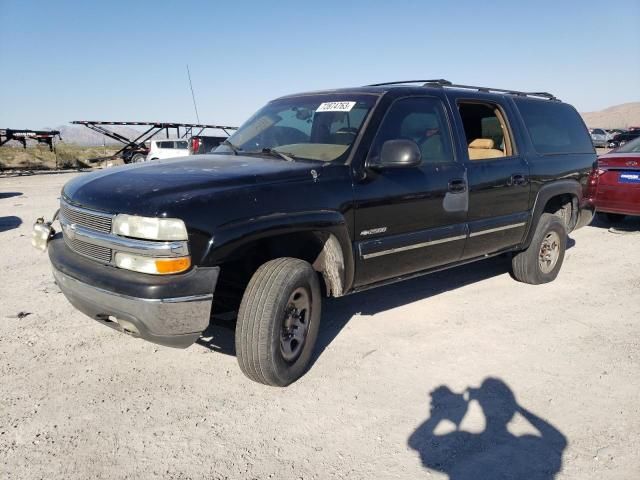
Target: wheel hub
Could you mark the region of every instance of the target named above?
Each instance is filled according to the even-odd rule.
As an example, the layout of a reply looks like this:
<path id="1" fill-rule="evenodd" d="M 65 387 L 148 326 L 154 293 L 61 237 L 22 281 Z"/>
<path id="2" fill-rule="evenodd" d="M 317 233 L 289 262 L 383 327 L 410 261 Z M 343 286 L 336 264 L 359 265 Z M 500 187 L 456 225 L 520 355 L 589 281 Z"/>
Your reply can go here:
<path id="1" fill-rule="evenodd" d="M 539 255 L 539 264 L 540 270 L 544 273 L 548 273 L 552 271 L 557 263 L 560 253 L 560 238 L 558 234 L 552 231 L 547 233 L 541 244 Z"/>
<path id="2" fill-rule="evenodd" d="M 298 288 L 292 292 L 287 303 L 282 324 L 282 328 L 280 342 L 280 348 L 283 358 L 288 362 L 292 362 L 296 360 L 300 354 L 303 348 L 309 328 L 310 311 L 311 307 L 310 300 L 310 293 L 304 288 Z"/>

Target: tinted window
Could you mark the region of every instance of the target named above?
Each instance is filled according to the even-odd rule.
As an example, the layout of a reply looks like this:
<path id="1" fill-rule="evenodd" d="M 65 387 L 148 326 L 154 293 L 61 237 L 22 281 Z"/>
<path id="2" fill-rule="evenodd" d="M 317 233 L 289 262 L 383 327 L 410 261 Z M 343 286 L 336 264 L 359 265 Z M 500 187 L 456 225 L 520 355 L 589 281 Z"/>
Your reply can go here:
<path id="1" fill-rule="evenodd" d="M 188 148 L 188 144 L 187 141 L 180 141 L 176 142 L 176 148 L 181 149 L 186 149 Z"/>
<path id="2" fill-rule="evenodd" d="M 173 149 L 174 147 L 174 143 L 171 141 L 165 141 L 161 142 L 157 142 L 158 148 L 169 149 Z"/>
<path id="3" fill-rule="evenodd" d="M 594 148 L 587 130 L 577 111 L 569 105 L 550 101 L 516 99 L 516 103 L 525 123 L 534 147 L 538 153 L 545 154 L 568 153 L 594 153 Z"/>
<path id="4" fill-rule="evenodd" d="M 636 139 L 630 141 L 622 146 L 616 150 L 615 149 L 616 153 L 640 153 L 640 138 L 634 138 Z"/>
<path id="5" fill-rule="evenodd" d="M 452 147 L 450 133 L 444 109 L 440 100 L 434 98 L 417 97 L 401 99 L 395 102 L 386 114 L 380 126 L 370 152 L 370 157 L 375 157 L 379 155 L 383 143 L 388 140 L 397 139 L 409 139 L 415 141 L 421 150 L 423 163 L 440 163 L 453 161 Z"/>
<path id="6" fill-rule="evenodd" d="M 592 132 L 594 134 L 603 135 L 606 133 L 601 129 L 594 129 Z"/>

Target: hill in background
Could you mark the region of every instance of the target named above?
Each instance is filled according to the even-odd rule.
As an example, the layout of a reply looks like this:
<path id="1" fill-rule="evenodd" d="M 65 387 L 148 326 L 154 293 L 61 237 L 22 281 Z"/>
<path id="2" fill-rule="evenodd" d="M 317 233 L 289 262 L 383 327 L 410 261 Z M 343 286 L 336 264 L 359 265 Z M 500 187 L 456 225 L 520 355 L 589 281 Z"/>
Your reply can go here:
<path id="1" fill-rule="evenodd" d="M 585 122 L 589 128 L 626 128 L 634 126 L 640 127 L 640 102 L 632 102 L 610 107 L 600 111 L 592 112 L 585 112 L 581 114 Z"/>

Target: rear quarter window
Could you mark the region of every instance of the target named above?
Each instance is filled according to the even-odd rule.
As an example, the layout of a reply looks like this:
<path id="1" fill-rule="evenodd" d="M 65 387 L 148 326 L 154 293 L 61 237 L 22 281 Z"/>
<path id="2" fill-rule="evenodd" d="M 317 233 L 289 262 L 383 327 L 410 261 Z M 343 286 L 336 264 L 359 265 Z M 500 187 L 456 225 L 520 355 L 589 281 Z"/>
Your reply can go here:
<path id="1" fill-rule="evenodd" d="M 549 101 L 516 99 L 516 104 L 524 121 L 535 150 L 541 154 L 557 154 L 594 153 L 594 148 L 589 133 L 577 111 L 571 105 Z"/>

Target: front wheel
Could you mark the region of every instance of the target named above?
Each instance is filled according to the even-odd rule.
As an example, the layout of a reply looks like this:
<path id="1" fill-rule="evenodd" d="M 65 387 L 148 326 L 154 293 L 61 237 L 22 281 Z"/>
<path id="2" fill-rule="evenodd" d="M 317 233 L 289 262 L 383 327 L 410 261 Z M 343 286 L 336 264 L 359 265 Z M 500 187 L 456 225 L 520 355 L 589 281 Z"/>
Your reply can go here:
<path id="1" fill-rule="evenodd" d="M 285 257 L 272 260 L 259 267 L 250 280 L 242 299 L 238 314 L 235 339 L 237 360 L 241 369 L 245 375 L 254 381 L 269 385 L 282 387 L 290 384 L 302 376 L 308 367 L 317 337 L 321 314 L 321 294 L 317 275 L 309 263 L 298 259 Z"/>
<path id="2" fill-rule="evenodd" d="M 519 281 L 531 284 L 541 284 L 553 281 L 557 276 L 562 265 L 566 249 L 567 235 L 566 227 L 562 219 L 553 214 L 543 213 L 539 220 L 530 245 L 526 250 L 516 253 L 512 259 L 512 276 Z"/>

